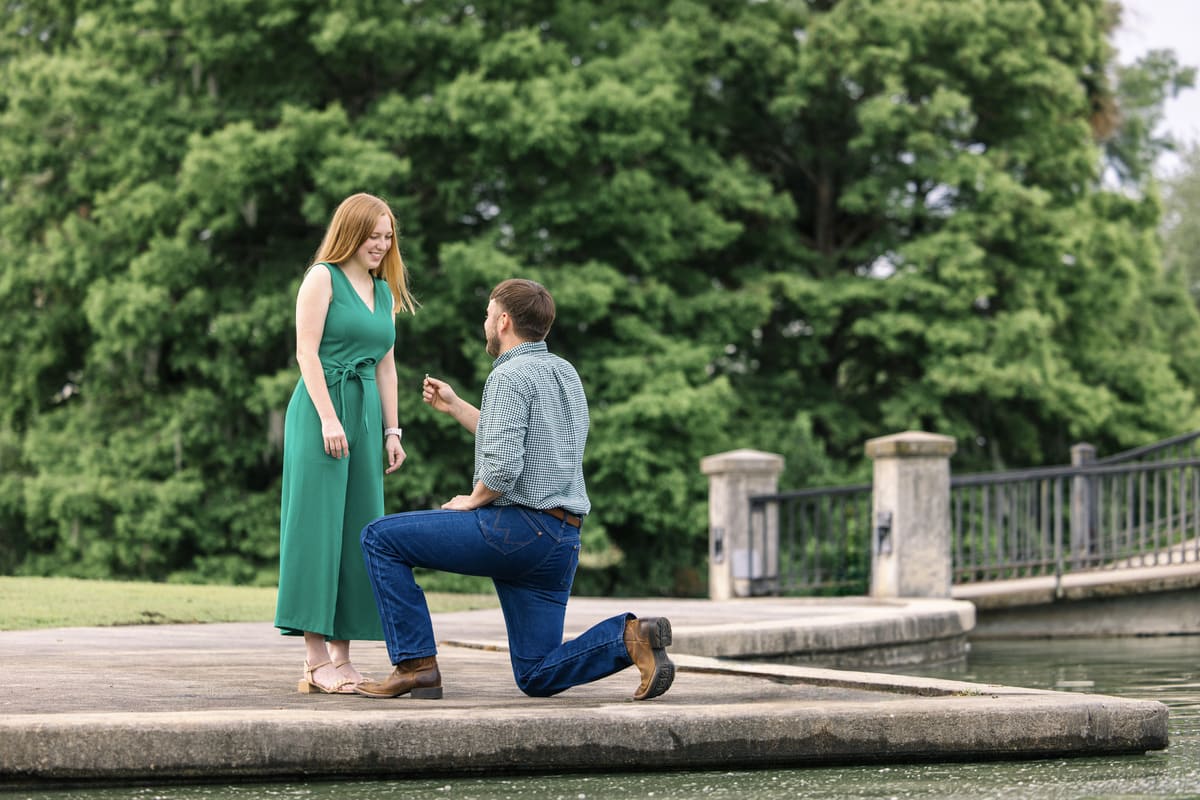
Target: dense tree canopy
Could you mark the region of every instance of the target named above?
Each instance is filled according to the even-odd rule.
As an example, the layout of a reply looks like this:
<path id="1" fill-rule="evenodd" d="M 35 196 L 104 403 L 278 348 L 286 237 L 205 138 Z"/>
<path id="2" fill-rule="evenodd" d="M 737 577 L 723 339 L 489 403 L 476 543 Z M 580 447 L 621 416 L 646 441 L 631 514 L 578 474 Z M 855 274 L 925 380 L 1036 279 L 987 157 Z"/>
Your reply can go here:
<path id="1" fill-rule="evenodd" d="M 1184 283 L 1195 300 L 1200 303 L 1200 144 L 1193 144 L 1181 153 L 1178 169 L 1166 179 L 1164 190 L 1164 264 L 1169 273 Z"/>
<path id="2" fill-rule="evenodd" d="M 586 467 L 595 508 L 584 541 L 623 556 L 608 591 L 702 593 L 707 530 L 701 456 L 740 446 L 784 453 L 789 487 L 862 476 L 865 438 L 916 427 L 957 438 L 956 470 L 1060 462 L 1079 438 L 1106 449 L 1140 444 L 1194 425 L 1200 325 L 1187 294 L 1160 270 L 1155 193 L 1121 191 L 1102 182 L 1114 95 L 1109 42 L 1117 8 L 1104 0 L 675 0 L 453 2 L 361 0 L 45 0 L 9 3 L 0 33 L 0 375 L 0 571 L 271 582 L 276 572 L 282 413 L 294 384 L 294 293 L 334 206 L 347 193 L 370 190 L 391 201 L 421 309 L 397 319 L 402 421 L 410 460 L 387 484 L 388 510 L 429 507 L 469 488 L 471 448 L 465 431 L 421 406 L 418 384 L 425 372 L 445 378 L 474 400 L 490 367 L 480 328 L 489 288 L 515 274 L 544 281 L 559 302 L 550 348 L 577 364 L 594 409 Z"/>

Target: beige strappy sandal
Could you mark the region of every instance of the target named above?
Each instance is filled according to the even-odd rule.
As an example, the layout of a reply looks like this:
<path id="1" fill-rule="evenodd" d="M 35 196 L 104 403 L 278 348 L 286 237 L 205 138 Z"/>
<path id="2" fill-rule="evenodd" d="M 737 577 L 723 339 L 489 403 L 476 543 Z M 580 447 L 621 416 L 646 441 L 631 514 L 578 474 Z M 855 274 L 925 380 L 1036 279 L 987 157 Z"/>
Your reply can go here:
<path id="1" fill-rule="evenodd" d="M 304 667 L 305 677 L 298 682 L 298 693 L 338 694 L 353 694 L 355 682 L 343 679 L 330 686 L 324 686 L 316 681 L 314 675 L 315 670 L 327 665 L 331 665 L 331 661 L 327 660 L 315 665 L 310 665 L 306 659 Z"/>
<path id="2" fill-rule="evenodd" d="M 351 663 L 350 658 L 339 662 L 334 663 L 333 666 L 335 670 L 340 670 L 340 668 Z M 362 681 L 373 680 L 370 676 L 360 673 Z M 354 681 L 351 679 L 347 679 L 356 685 L 361 681 Z"/>

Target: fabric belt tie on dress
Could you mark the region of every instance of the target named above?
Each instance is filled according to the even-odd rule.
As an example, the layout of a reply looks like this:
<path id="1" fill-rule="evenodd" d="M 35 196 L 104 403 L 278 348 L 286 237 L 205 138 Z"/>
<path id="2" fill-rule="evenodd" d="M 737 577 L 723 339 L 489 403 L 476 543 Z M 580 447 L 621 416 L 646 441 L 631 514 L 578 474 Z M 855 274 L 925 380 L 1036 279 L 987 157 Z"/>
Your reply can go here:
<path id="1" fill-rule="evenodd" d="M 579 516 L 573 514 L 560 507 L 545 509 L 539 509 L 544 513 L 548 514 L 573 527 L 580 528 L 582 520 Z"/>
<path id="2" fill-rule="evenodd" d="M 338 407 L 336 411 L 344 426 L 346 425 L 345 414 L 345 388 L 348 381 L 354 378 L 359 380 L 360 385 L 365 381 L 375 382 L 375 372 L 376 358 L 362 358 L 348 364 L 343 364 L 325 367 L 324 370 L 327 386 L 336 386 Z M 361 427 L 365 433 L 367 427 L 367 408 L 364 389 L 364 401 L 362 405 Z"/>

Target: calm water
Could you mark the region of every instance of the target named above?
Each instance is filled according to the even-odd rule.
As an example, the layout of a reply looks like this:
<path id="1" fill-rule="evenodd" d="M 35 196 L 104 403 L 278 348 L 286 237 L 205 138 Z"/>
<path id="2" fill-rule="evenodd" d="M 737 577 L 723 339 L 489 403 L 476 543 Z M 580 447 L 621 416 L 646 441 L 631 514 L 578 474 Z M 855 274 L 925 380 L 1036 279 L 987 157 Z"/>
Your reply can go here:
<path id="1" fill-rule="evenodd" d="M 557 800 L 601 800 L 607 798 L 653 798 L 657 800 L 827 798 L 936 798 L 1046 800 L 1097 798 L 1200 798 L 1200 636 L 1163 638 L 976 643 L 965 666 L 924 670 L 920 674 L 978 682 L 1104 694 L 1161 701 L 1170 708 L 1170 746 L 1167 752 L 1135 756 L 973 764 L 928 764 L 844 768 L 505 778 L 156 788 L 22 793 L 14 796 L 34 800 L 248 800 L 259 798 L 295 800 L 444 798 L 448 800 L 498 800 L 503 797 Z"/>

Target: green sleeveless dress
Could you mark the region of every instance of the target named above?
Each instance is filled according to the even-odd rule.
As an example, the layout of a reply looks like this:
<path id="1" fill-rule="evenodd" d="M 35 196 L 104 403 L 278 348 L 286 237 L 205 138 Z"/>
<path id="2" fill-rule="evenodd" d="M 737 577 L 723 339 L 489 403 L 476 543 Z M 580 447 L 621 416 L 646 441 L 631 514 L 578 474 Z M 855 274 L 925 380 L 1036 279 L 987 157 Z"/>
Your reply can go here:
<path id="1" fill-rule="evenodd" d="M 334 640 L 383 640 L 382 626 L 360 550 L 361 528 L 383 514 L 383 471 L 384 467 L 382 406 L 375 378 L 375 366 L 393 345 L 395 337 L 392 296 L 384 280 L 374 281 L 374 312 L 368 308 L 339 267 L 323 263 L 312 268 L 330 270 L 333 291 L 318 352 L 333 404 L 349 441 L 349 456 L 337 460 L 325 453 L 319 417 L 301 378 L 292 396 L 285 417 L 281 513 L 280 569 L 275 625 L 285 635 L 300 635 L 307 630 Z"/>

